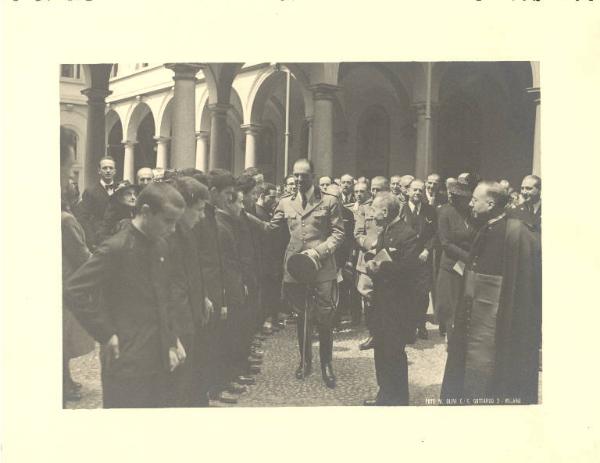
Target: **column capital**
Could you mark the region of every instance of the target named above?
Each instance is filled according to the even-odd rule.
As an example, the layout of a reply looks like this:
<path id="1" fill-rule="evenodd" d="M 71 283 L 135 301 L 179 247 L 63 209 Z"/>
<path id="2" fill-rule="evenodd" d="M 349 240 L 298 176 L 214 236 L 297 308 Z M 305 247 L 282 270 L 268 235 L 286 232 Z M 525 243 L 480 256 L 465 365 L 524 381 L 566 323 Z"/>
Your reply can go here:
<path id="1" fill-rule="evenodd" d="M 307 125 L 312 126 L 314 120 L 314 116 L 307 116 L 303 119 L 309 124 Z"/>
<path id="2" fill-rule="evenodd" d="M 218 103 L 214 103 L 207 105 L 208 110 L 214 115 L 216 116 L 220 116 L 225 117 L 227 114 L 228 110 L 232 107 L 230 104 Z"/>
<path id="3" fill-rule="evenodd" d="M 201 68 L 200 64 L 192 63 L 166 63 L 164 66 L 174 72 L 173 81 L 181 80 L 196 80 L 196 75 Z"/>
<path id="4" fill-rule="evenodd" d="M 208 139 L 210 136 L 210 132 L 208 131 L 196 131 L 195 134 L 196 140 L 204 139 Z"/>
<path id="5" fill-rule="evenodd" d="M 541 94 L 540 87 L 530 87 L 525 89 L 525 91 L 529 94 L 536 105 L 540 105 Z"/>
<path id="6" fill-rule="evenodd" d="M 111 90 L 99 88 L 94 88 L 90 87 L 85 89 L 81 91 L 81 95 L 82 94 L 87 97 L 89 103 L 96 103 L 104 105 L 105 103 L 105 98 L 112 94 Z"/>
<path id="7" fill-rule="evenodd" d="M 251 123 L 252 124 L 244 124 L 239 127 L 247 134 L 259 134 L 260 132 L 263 128 L 263 126 L 259 124 L 255 124 Z"/>
<path id="8" fill-rule="evenodd" d="M 170 137 L 160 136 L 156 136 L 152 138 L 158 143 L 156 144 L 161 144 L 169 142 L 171 139 Z"/>
<path id="9" fill-rule="evenodd" d="M 426 116 L 427 110 L 427 106 L 426 102 L 417 102 L 412 104 L 411 106 L 418 116 Z M 436 111 L 439 107 L 439 103 L 432 102 L 431 105 L 431 111 L 432 113 Z"/>
<path id="10" fill-rule="evenodd" d="M 313 93 L 313 98 L 316 100 L 331 100 L 335 99 L 335 93 L 341 88 L 338 86 L 324 83 L 320 83 L 310 86 L 309 88 Z"/>

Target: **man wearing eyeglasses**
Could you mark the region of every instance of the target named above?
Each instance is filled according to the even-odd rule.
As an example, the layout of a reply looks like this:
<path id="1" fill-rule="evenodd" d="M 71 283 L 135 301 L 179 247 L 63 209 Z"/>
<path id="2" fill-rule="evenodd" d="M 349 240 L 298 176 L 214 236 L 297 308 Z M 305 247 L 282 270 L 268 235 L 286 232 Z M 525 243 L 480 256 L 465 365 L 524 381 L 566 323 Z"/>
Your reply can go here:
<path id="1" fill-rule="evenodd" d="M 507 217 L 505 209 L 509 196 L 505 188 L 496 182 L 481 182 L 474 191 L 471 202 L 472 215 L 483 224 L 474 240 L 464 271 L 461 291 L 456 309 L 454 329 L 448 345 L 448 355 L 442 387 L 442 403 L 447 404 L 533 404 L 538 402 L 538 351 L 541 339 L 541 248 L 539 235 L 533 226 L 517 219 Z"/>

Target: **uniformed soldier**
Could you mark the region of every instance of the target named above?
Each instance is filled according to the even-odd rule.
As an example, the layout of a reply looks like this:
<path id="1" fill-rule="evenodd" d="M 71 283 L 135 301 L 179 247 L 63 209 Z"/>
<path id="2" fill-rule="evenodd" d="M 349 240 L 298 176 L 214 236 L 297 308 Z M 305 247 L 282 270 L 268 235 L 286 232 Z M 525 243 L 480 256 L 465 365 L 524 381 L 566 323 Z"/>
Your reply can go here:
<path id="1" fill-rule="evenodd" d="M 321 370 L 324 382 L 328 387 L 335 388 L 336 380 L 331 363 L 333 349 L 332 326 L 337 298 L 337 271 L 334 254 L 344 239 L 344 229 L 339 202 L 336 197 L 321 191 L 314 186 L 314 170 L 311 162 L 306 159 L 299 159 L 294 163 L 293 172 L 297 187 L 297 193 L 281 199 L 269 223 L 263 222 L 255 218 L 250 219 L 266 231 L 275 231 L 287 223 L 290 234 L 290 239 L 285 256 L 283 287 L 285 296 L 299 315 L 297 327 L 301 360 L 300 365 L 296 371 L 296 377 L 300 379 L 312 372 L 312 353 L 309 345 L 306 350 L 303 343 L 305 328 L 309 334 L 312 322 L 316 322 L 319 335 Z M 314 283 L 310 285 L 301 284 L 290 275 L 287 268 L 287 261 L 290 256 L 307 250 L 309 255 L 321 263 Z M 314 296 L 315 303 L 311 305 L 311 311 L 307 321 L 303 315 L 308 295 Z"/>

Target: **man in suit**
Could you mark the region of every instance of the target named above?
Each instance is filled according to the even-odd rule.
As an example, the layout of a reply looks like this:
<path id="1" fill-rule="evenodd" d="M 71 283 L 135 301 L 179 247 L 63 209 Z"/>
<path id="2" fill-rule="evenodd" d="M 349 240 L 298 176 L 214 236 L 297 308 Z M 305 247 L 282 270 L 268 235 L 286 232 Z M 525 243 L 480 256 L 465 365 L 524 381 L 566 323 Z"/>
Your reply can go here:
<path id="1" fill-rule="evenodd" d="M 99 243 L 99 233 L 106 209 L 109 203 L 109 200 L 116 188 L 115 177 L 116 173 L 115 162 L 112 157 L 106 156 L 99 161 L 99 181 L 86 188 L 82 195 L 82 199 L 77 208 L 78 218 L 84 229 L 88 246 L 92 251 Z"/>
<path id="2" fill-rule="evenodd" d="M 326 192 L 327 188 L 332 184 L 332 178 L 328 176 L 323 176 L 319 178 L 319 187 L 321 192 Z"/>
<path id="3" fill-rule="evenodd" d="M 372 311 L 372 303 L 373 283 L 371 278 L 367 273 L 365 253 L 371 250 L 375 247 L 381 229 L 374 220 L 371 208 L 372 200 L 369 200 L 359 207 L 355 217 L 355 222 L 354 237 L 358 250 L 358 254 L 356 266 L 357 278 L 357 290 L 362 298 L 362 304 L 364 309 L 366 325 L 370 332 L 370 336 L 359 344 L 360 350 L 367 350 L 373 348 L 372 323 L 373 316 Z M 373 198 L 380 192 L 386 192 L 390 190 L 390 185 L 388 179 L 382 176 L 377 176 L 372 179 L 371 188 L 371 194 Z"/>
<path id="4" fill-rule="evenodd" d="M 403 200 L 401 197 L 402 190 L 401 185 L 401 180 L 402 176 L 400 175 L 393 175 L 390 179 L 390 189 L 393 194 L 402 202 Z"/>
<path id="5" fill-rule="evenodd" d="M 374 322 L 373 326 L 375 367 L 379 390 L 375 400 L 366 400 L 364 405 L 409 405 L 408 376 L 408 365 L 405 347 L 414 332 L 414 318 L 411 313 L 412 286 L 414 283 L 415 269 L 418 264 L 418 238 L 413 229 L 399 217 L 400 204 L 397 198 L 391 192 L 381 192 L 375 198 L 372 205 L 374 221 L 382 230 L 378 238 L 375 250 L 370 253 L 374 255 L 385 250 L 390 260 L 373 258 L 367 262 L 367 271 L 374 281 L 373 299 L 374 303 Z"/>
<path id="6" fill-rule="evenodd" d="M 274 234 L 260 234 L 260 249 L 262 264 L 261 281 L 260 285 L 261 289 L 264 320 L 262 330 L 264 334 L 270 334 L 283 328 L 284 324 L 278 319 L 281 306 L 281 284 L 283 276 L 283 258 L 289 237 L 287 229 L 283 228 Z M 256 204 L 256 217 L 265 222 L 270 222 L 277 201 L 275 184 L 265 183 Z"/>
<path id="7" fill-rule="evenodd" d="M 433 255 L 433 248 L 437 225 L 435 209 L 423 201 L 424 193 L 424 181 L 415 178 L 408 187 L 408 201 L 403 212 L 404 221 L 418 234 L 419 265 L 416 271 L 417 281 L 414 287 L 414 305 L 418 334 L 421 339 L 428 339 L 428 334 L 426 327 L 426 315 L 429 304 L 429 293 L 432 287 Z"/>
<path id="8" fill-rule="evenodd" d="M 312 372 L 312 350 L 310 345 L 304 346 L 304 333 L 306 328 L 308 334 L 308 342 L 310 342 L 311 324 L 316 323 L 319 335 L 319 349 L 323 379 L 328 388 L 335 388 L 336 380 L 332 365 L 333 338 L 332 333 L 334 314 L 337 303 L 337 269 L 335 261 L 335 252 L 344 240 L 344 228 L 341 213 L 341 205 L 336 197 L 320 190 L 314 186 L 314 171 L 312 163 L 306 159 L 299 159 L 294 163 L 293 172 L 298 189 L 297 195 L 282 198 L 277 206 L 270 222 L 266 223 L 256 219 L 257 225 L 269 233 L 287 225 L 291 237 L 286 251 L 283 293 L 299 316 L 297 325 L 299 345 L 301 355 L 300 364 L 296 372 L 296 378 L 301 379 Z M 305 285 L 294 279 L 287 270 L 287 259 L 292 255 L 303 251 L 319 262 L 320 266 L 313 284 Z M 304 316 L 307 297 L 311 297 L 315 302 L 311 307 L 308 320 Z"/>
<path id="9" fill-rule="evenodd" d="M 534 227 L 536 230 L 541 232 L 541 215 L 542 211 L 541 202 L 541 178 L 535 175 L 528 175 L 523 178 L 521 186 L 521 196 L 523 200 L 523 203 L 508 212 L 510 217 L 516 218 Z"/>
<path id="10" fill-rule="evenodd" d="M 434 173 L 428 175 L 425 185 L 425 196 L 423 199 L 426 203 L 436 208 L 447 202 L 447 198 L 441 190 L 440 192 L 441 180 L 441 175 Z"/>
<path id="11" fill-rule="evenodd" d="M 143 190 L 136 202 L 136 216 L 125 228 L 101 244 L 94 255 L 72 274 L 65 284 L 63 296 L 82 325 L 101 345 L 101 374 L 104 408 L 160 407 L 165 405 L 168 375 L 186 356 L 171 326 L 168 310 L 169 287 L 168 268 L 170 258 L 165 238 L 175 230 L 175 226 L 184 211 L 185 204 L 181 195 L 168 184 L 153 184 Z"/>
<path id="12" fill-rule="evenodd" d="M 352 175 L 348 174 L 344 174 L 340 179 L 341 187 L 341 200 L 343 205 L 347 207 L 356 201 L 353 192 L 354 183 L 354 179 Z"/>
<path id="13" fill-rule="evenodd" d="M 136 175 L 137 183 L 141 188 L 142 188 L 152 182 L 154 178 L 154 174 L 152 169 L 149 167 L 143 167 L 138 170 Z"/>

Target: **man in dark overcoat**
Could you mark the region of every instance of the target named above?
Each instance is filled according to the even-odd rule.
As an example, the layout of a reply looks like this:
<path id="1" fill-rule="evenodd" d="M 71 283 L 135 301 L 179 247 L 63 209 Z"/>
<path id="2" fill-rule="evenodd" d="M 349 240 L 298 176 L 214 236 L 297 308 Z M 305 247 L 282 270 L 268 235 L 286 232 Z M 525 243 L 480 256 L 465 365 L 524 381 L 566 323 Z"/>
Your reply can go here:
<path id="1" fill-rule="evenodd" d="M 373 296 L 374 320 L 373 327 L 375 366 L 379 389 L 376 399 L 365 401 L 365 405 L 408 405 L 409 398 L 408 383 L 408 366 L 405 348 L 414 332 L 415 320 L 411 313 L 413 292 L 412 287 L 415 281 L 415 269 L 418 264 L 418 238 L 414 230 L 399 218 L 400 202 L 392 192 L 381 192 L 375 198 L 372 205 L 374 219 L 382 229 L 375 250 L 370 253 L 371 258 L 367 263 L 367 272 L 373 279 L 374 285 Z M 378 259 L 382 252 L 387 253 L 388 259 Z"/>
<path id="2" fill-rule="evenodd" d="M 184 200 L 174 188 L 165 184 L 153 184 L 146 187 L 137 199 L 135 217 L 125 228 L 101 244 L 95 254 L 70 276 L 64 286 L 64 298 L 81 324 L 101 345 L 101 374 L 104 408 L 160 407 L 165 405 L 168 374 L 185 358 L 172 328 L 167 306 L 169 294 L 168 261 L 169 255 L 165 237 L 174 231 L 176 223 L 184 211 Z"/>
<path id="3" fill-rule="evenodd" d="M 415 287 L 414 308 L 419 337 L 427 340 L 428 334 L 426 327 L 426 316 L 429 303 L 429 294 L 432 288 L 433 268 L 433 249 L 436 237 L 437 223 L 435 208 L 423 201 L 424 193 L 424 181 L 415 178 L 408 187 L 408 200 L 401 213 L 404 220 L 418 234 L 419 260 L 419 266 L 417 270 L 417 279 Z"/>

